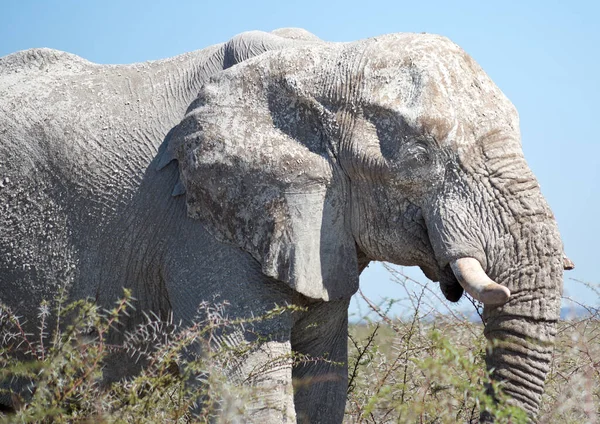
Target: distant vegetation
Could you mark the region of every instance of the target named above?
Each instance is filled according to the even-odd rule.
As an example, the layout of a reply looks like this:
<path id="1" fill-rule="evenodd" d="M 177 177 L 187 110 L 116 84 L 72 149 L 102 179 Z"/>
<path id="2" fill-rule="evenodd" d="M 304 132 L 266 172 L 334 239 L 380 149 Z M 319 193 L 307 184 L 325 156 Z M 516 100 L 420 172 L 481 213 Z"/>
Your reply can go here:
<path id="1" fill-rule="evenodd" d="M 144 422 L 229 422 L 247 413 L 245 406 L 250 398 L 261 392 L 232 384 L 222 372 L 255 347 L 253 343 L 231 346 L 223 342 L 225 333 L 289 311 L 289 307 L 278 308 L 263 317 L 234 321 L 227 318 L 226 305 L 201 305 L 196 323 L 187 329 L 149 316 L 118 345 L 110 344 L 110 335 L 130 309 L 131 293 L 125 292 L 122 300 L 110 311 L 103 311 L 91 303 L 82 301 L 66 306 L 59 299 L 55 306 L 40 305 L 38 334 L 25 334 L 17 317 L 6 308 L 0 308 L 0 380 L 19 378 L 36 382 L 19 393 L 0 392 L 0 397 L 11 396 L 18 409 L 15 413 L 0 416 L 0 423 L 89 422 L 99 423 Z M 376 306 L 366 298 L 371 318 L 356 317 L 350 329 L 349 346 L 349 386 L 345 421 L 349 423 L 478 423 L 480 410 L 485 409 L 497 416 L 497 422 L 517 423 L 526 421 L 523 413 L 508 406 L 501 400 L 497 404 L 485 393 L 484 383 L 493 384 L 485 371 L 484 358 L 488 346 L 482 331 L 483 325 L 455 312 L 441 313 L 431 306 L 429 299 L 436 294 L 436 287 L 411 280 L 395 268 L 388 268 L 398 286 L 399 297 L 410 313 L 401 319 L 391 319 L 386 312 L 391 301 Z M 540 423 L 594 423 L 600 415 L 600 316 L 597 309 L 588 308 L 585 317 L 561 322 L 551 370 L 547 380 L 540 418 Z M 102 363 L 109 355 L 130 354 L 146 367 L 134 377 L 105 388 L 100 385 Z M 292 357 L 280 361 L 312 361 L 320 358 Z M 70 317 L 70 325 L 57 331 L 64 317 Z M 192 356 L 189 351 L 199 346 L 203 354 Z M 18 358 L 12 354 L 17 351 L 22 352 Z M 194 403 L 200 399 L 202 409 Z"/>
<path id="2" fill-rule="evenodd" d="M 488 345 L 483 333 L 483 322 L 472 318 L 482 312 L 481 306 L 472 301 L 474 313 L 460 314 L 449 309 L 442 314 L 433 307 L 428 299 L 437 297 L 436 287 L 410 279 L 396 268 L 387 267 L 398 287 L 399 299 L 394 299 L 377 306 L 367 299 L 370 319 L 360 320 L 351 327 L 350 342 L 350 384 L 346 412 L 347 422 L 374 423 L 394 422 L 405 423 L 478 423 L 480 408 L 488 408 L 495 412 L 499 422 L 517 423 L 526 421 L 522 415 L 501 404 L 493 405 L 483 391 L 483 383 L 488 381 L 484 359 Z M 560 323 L 551 369 L 547 379 L 539 419 L 539 423 L 597 423 L 600 416 L 600 313 L 598 308 L 580 304 L 564 310 L 574 317 Z M 399 301 L 412 312 L 412 319 L 391 320 L 386 313 L 391 303 Z M 597 286 L 581 282 L 597 293 L 596 302 L 600 302 L 600 293 Z"/>

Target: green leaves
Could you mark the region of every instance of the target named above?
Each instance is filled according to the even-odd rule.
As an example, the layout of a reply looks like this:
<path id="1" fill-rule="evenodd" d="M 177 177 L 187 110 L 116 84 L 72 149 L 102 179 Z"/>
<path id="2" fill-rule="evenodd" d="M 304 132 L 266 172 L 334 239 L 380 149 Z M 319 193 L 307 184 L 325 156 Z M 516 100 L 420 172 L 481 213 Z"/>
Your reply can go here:
<path id="1" fill-rule="evenodd" d="M 439 423 L 478 422 L 480 411 L 486 410 L 493 414 L 499 423 L 527 423 L 527 416 L 523 411 L 506 404 L 503 399 L 496 401 L 486 393 L 484 383 L 495 385 L 490 379 L 483 360 L 486 344 L 485 338 L 474 334 L 482 333 L 480 325 L 463 322 L 458 326 L 442 322 L 423 322 L 419 320 L 404 321 L 396 320 L 393 327 L 382 328 L 380 323 L 363 326 L 355 326 L 351 328 L 350 364 L 355 366 L 349 397 L 347 412 L 357 422 L 409 422 Z"/>
<path id="2" fill-rule="evenodd" d="M 243 360 L 244 355 L 260 346 L 265 337 L 249 342 L 242 339 L 228 344 L 229 336 L 251 329 L 253 323 L 276 318 L 282 314 L 297 311 L 298 307 L 278 306 L 261 316 L 244 319 L 228 319 L 226 312 L 227 304 L 201 304 L 197 318 L 190 326 L 182 327 L 153 315 L 143 315 L 146 320 L 127 332 L 124 327 L 125 319 L 133 309 L 131 291 L 125 290 L 122 298 L 111 310 L 103 310 L 91 302 L 82 300 L 66 305 L 60 297 L 53 309 L 46 303 L 40 307 L 38 334 L 25 334 L 18 317 L 6 308 L 0 308 L 0 340 L 4 340 L 0 354 L 0 381 L 21 382 L 0 394 L 10 396 L 17 410 L 13 415 L 0 415 L 0 423 L 66 423 L 80 420 L 97 423 L 176 422 L 208 422 L 237 419 L 244 416 L 246 402 L 254 396 L 261 396 L 261 390 L 231 381 L 226 371 L 232 362 Z M 103 372 L 107 364 L 126 360 L 137 366 L 138 374 L 109 385 L 103 384 Z M 277 358 L 253 371 L 253 375 L 265 373 L 282 364 L 325 359 L 301 357 L 294 354 Z M 53 333 L 48 335 L 47 318 L 54 318 L 56 323 Z"/>

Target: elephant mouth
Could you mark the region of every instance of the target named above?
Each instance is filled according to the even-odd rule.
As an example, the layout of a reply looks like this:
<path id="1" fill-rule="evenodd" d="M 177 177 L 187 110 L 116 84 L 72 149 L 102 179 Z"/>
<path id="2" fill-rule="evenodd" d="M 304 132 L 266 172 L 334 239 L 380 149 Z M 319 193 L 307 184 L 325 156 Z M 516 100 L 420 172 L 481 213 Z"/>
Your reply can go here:
<path id="1" fill-rule="evenodd" d="M 450 265 L 446 265 L 442 270 L 441 275 L 439 280 L 440 288 L 446 299 L 452 302 L 458 302 L 461 298 L 464 292 L 463 288 L 460 284 L 458 280 L 452 271 Z"/>
<path id="2" fill-rule="evenodd" d="M 493 281 L 484 270 L 481 264 L 476 258 L 470 257 L 462 257 L 452 261 L 442 269 L 438 280 L 442 291 L 447 300 L 453 302 L 457 302 L 465 291 L 473 298 L 487 305 L 500 305 L 506 303 L 512 294 L 508 288 Z"/>
<path id="3" fill-rule="evenodd" d="M 423 265 L 419 266 L 419 267 L 428 279 L 435 282 L 439 282 L 440 288 L 446 299 L 451 302 L 458 302 L 461 298 L 464 292 L 464 290 L 453 272 L 449 264 L 442 268 Z"/>

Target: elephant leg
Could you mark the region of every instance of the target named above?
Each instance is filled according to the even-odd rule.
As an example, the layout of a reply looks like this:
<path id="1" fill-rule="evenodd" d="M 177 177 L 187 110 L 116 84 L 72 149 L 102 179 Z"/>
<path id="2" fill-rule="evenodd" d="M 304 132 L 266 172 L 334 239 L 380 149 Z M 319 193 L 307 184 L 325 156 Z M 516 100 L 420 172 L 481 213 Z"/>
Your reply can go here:
<path id="1" fill-rule="evenodd" d="M 299 423 L 342 423 L 344 413 L 347 390 L 347 362 L 348 310 L 349 300 L 328 302 L 321 302 L 311 305 L 305 315 L 295 323 L 292 333 L 292 349 L 297 353 L 310 357 L 294 366 L 293 373 L 295 393 L 294 400 Z"/>
<path id="2" fill-rule="evenodd" d="M 229 377 L 233 382 L 249 388 L 244 407 L 245 417 L 242 422 L 259 423 L 296 423 L 292 379 L 292 367 L 291 344 L 289 340 L 270 340 L 262 343 L 240 358 L 238 365 L 233 367 L 229 372 Z"/>
<path id="3" fill-rule="evenodd" d="M 194 318 L 202 320 L 207 311 L 197 307 L 202 303 L 223 304 L 222 309 L 218 314 L 227 320 L 249 320 L 253 317 L 260 317 L 279 305 L 292 304 L 293 291 L 279 282 L 265 277 L 256 261 L 249 255 L 234 247 L 216 242 L 198 223 L 190 220 L 183 220 L 181 226 L 185 235 L 168 251 L 173 254 L 166 268 L 165 281 L 174 319 L 189 324 Z M 220 407 L 226 415 L 239 405 L 236 388 L 249 395 L 249 399 L 243 396 L 245 417 L 238 422 L 281 423 L 296 423 L 292 381 L 291 335 L 293 320 L 291 311 L 268 318 L 224 329 L 224 334 L 216 334 L 212 341 L 239 348 L 242 352 L 230 361 L 228 356 L 216 358 L 218 362 L 225 359 L 222 372 L 235 387 L 219 395 L 223 397 Z"/>
<path id="4" fill-rule="evenodd" d="M 192 361 L 200 357 L 209 361 L 208 373 L 216 373 L 216 379 L 211 382 L 211 387 L 203 387 L 209 391 L 198 399 L 198 403 L 193 412 L 202 416 L 215 414 L 220 418 L 216 421 L 239 423 L 296 423 L 292 377 L 291 323 L 290 314 L 282 314 L 277 330 L 262 322 L 245 324 L 242 328 L 227 328 L 217 331 L 210 336 L 210 347 L 212 353 L 203 352 L 200 344 L 194 345 L 184 353 L 184 361 Z M 201 384 L 193 376 L 189 383 L 193 385 Z"/>

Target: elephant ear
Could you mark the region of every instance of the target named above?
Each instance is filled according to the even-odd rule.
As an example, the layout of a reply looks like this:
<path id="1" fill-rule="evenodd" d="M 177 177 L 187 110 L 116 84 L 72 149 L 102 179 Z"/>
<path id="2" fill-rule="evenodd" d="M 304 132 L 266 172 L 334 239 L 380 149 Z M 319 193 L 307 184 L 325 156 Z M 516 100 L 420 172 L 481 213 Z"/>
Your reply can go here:
<path id="1" fill-rule="evenodd" d="M 257 60 L 250 60 L 221 73 L 204 86 L 185 118 L 173 132 L 166 148 L 178 161 L 181 182 L 185 188 L 188 216 L 199 219 L 216 238 L 235 245 L 250 253 L 261 265 L 264 274 L 286 283 L 296 291 L 310 298 L 325 300 L 348 298 L 358 289 L 358 268 L 355 244 L 346 219 L 347 198 L 345 178 L 331 159 L 335 153 L 332 140 L 335 130 L 334 118 L 319 103 L 302 88 L 301 80 L 284 71 L 279 58 L 286 52 L 271 52 Z"/>

